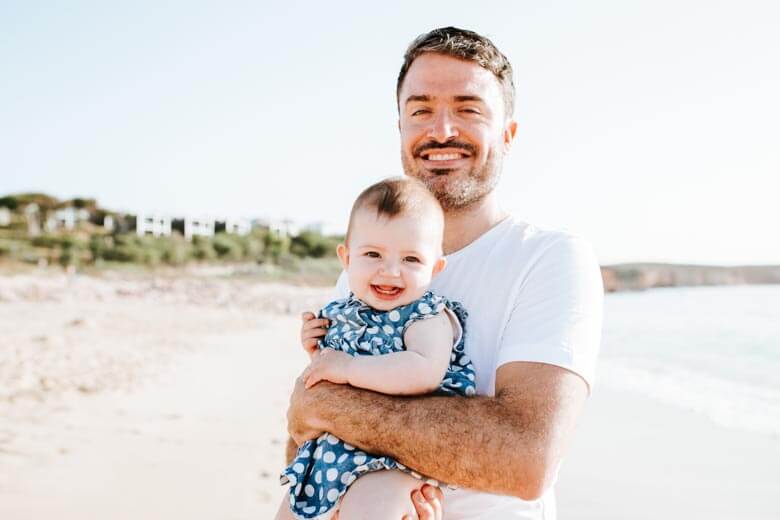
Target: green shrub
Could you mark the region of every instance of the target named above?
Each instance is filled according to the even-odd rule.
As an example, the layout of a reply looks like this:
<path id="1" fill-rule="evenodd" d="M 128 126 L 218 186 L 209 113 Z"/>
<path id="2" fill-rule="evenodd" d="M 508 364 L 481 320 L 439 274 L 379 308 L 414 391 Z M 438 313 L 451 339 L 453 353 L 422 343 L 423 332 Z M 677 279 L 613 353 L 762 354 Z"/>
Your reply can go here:
<path id="1" fill-rule="evenodd" d="M 337 242 L 322 235 L 311 231 L 305 231 L 291 239 L 290 248 L 291 253 L 302 258 L 304 257 L 323 258 L 334 254 Z"/>
<path id="2" fill-rule="evenodd" d="M 279 263 L 280 258 L 289 252 L 290 244 L 290 237 L 270 231 L 264 235 L 264 249 L 263 260 L 269 260 L 275 263 Z"/>
<path id="3" fill-rule="evenodd" d="M 243 259 L 245 255 L 244 252 L 245 250 L 241 243 L 240 238 L 234 235 L 230 235 L 221 233 L 214 236 L 212 240 L 212 245 L 218 256 L 221 259 L 232 261 L 239 261 Z"/>
<path id="4" fill-rule="evenodd" d="M 211 261 L 217 258 L 217 253 L 209 239 L 203 237 L 197 236 L 192 239 L 193 254 L 194 258 L 201 261 Z"/>

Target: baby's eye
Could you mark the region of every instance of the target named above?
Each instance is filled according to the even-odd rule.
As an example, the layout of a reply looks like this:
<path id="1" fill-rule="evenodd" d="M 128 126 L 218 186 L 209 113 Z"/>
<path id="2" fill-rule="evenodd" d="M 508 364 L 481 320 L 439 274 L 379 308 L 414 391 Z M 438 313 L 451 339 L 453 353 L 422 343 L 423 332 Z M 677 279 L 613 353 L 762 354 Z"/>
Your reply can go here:
<path id="1" fill-rule="evenodd" d="M 418 257 L 414 256 L 406 256 L 404 260 L 408 262 L 420 263 L 420 259 Z"/>
<path id="2" fill-rule="evenodd" d="M 370 258 L 380 258 L 380 256 L 378 252 L 374 251 L 369 251 L 363 254 L 366 256 Z"/>

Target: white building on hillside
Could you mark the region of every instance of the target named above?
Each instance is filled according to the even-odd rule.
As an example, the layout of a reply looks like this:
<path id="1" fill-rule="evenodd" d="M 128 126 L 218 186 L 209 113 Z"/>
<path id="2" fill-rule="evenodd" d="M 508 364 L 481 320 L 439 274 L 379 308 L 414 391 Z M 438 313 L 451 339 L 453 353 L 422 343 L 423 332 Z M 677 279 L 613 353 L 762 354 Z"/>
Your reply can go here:
<path id="1" fill-rule="evenodd" d="M 170 217 L 157 214 L 147 214 L 139 213 L 136 218 L 136 231 L 139 236 L 143 236 L 149 233 L 156 237 L 163 236 L 170 236 L 172 232 L 172 221 Z"/>
<path id="2" fill-rule="evenodd" d="M 251 231 L 252 226 L 250 221 L 245 219 L 227 219 L 225 222 L 225 232 L 229 234 L 235 234 L 243 236 L 248 235 Z"/>
<path id="3" fill-rule="evenodd" d="M 45 225 L 47 231 L 52 232 L 58 229 L 73 230 L 79 223 L 89 221 L 89 211 L 83 208 L 66 207 L 57 210 L 47 218 Z"/>
<path id="4" fill-rule="evenodd" d="M 188 217 L 184 219 L 184 235 L 186 240 L 191 240 L 193 236 L 213 236 L 215 232 L 215 219 L 211 218 L 192 218 Z"/>

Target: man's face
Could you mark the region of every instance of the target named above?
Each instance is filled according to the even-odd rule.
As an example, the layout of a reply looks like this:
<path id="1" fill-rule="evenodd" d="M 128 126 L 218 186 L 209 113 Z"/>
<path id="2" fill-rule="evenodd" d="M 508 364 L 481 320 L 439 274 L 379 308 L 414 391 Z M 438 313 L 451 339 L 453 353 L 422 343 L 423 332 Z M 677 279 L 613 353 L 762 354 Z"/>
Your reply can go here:
<path id="1" fill-rule="evenodd" d="M 405 173 L 424 182 L 439 200 L 445 210 L 462 209 L 480 200 L 490 193 L 498 181 L 504 155 L 508 150 L 517 125 L 505 117 L 501 86 L 493 74 L 475 63 L 435 53 L 425 53 L 415 59 L 408 71 L 399 95 L 400 111 L 399 127 L 401 136 L 402 160 Z"/>

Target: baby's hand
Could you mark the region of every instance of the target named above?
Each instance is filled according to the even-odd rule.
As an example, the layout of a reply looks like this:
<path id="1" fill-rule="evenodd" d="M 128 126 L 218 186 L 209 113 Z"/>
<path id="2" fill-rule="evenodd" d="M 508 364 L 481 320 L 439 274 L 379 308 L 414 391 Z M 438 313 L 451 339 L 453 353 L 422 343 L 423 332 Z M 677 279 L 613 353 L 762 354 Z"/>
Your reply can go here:
<path id="1" fill-rule="evenodd" d="M 313 355 L 311 362 L 304 374 L 304 383 L 306 388 L 310 388 L 318 382 L 324 380 L 339 384 L 347 384 L 349 379 L 349 368 L 355 358 L 341 351 L 329 348 L 324 348 Z"/>
<path id="2" fill-rule="evenodd" d="M 301 339 L 303 348 L 312 359 L 318 348 L 318 340 L 322 338 L 326 335 L 329 324 L 329 319 L 316 319 L 316 316 L 310 312 L 304 312 L 301 317 L 302 318 Z"/>

